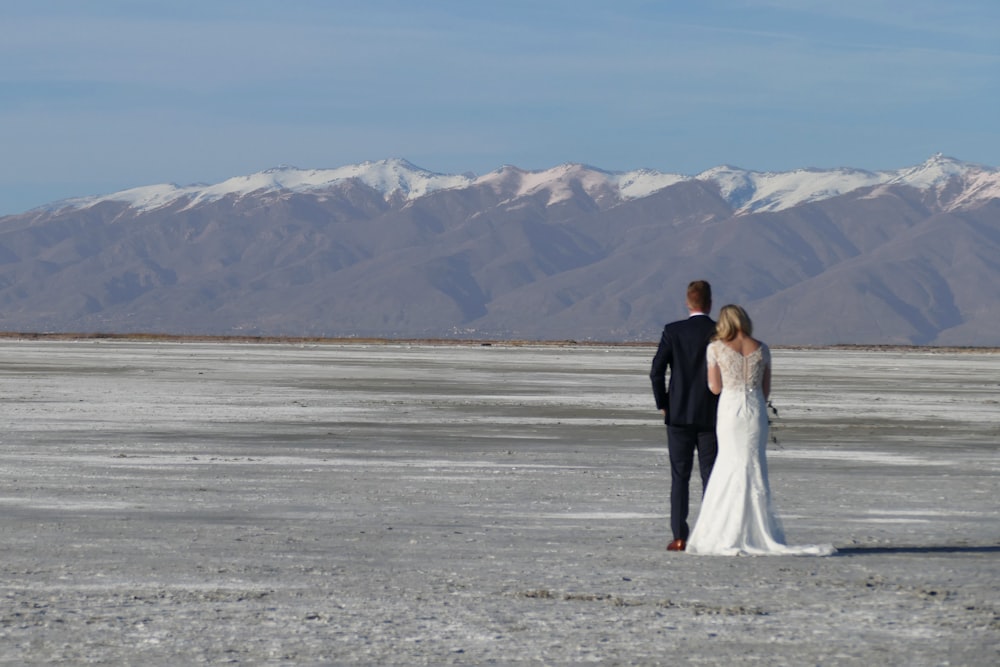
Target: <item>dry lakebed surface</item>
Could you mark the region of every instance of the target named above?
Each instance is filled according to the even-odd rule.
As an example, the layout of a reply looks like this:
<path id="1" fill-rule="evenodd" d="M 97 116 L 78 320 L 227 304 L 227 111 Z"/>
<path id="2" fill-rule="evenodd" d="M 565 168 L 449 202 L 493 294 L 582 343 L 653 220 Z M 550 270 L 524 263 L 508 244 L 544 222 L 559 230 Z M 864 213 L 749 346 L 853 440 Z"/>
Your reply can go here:
<path id="1" fill-rule="evenodd" d="M 774 349 L 774 405 L 778 410 L 768 457 L 776 506 L 791 543 L 833 543 L 839 551 L 831 557 L 712 557 L 668 552 L 669 469 L 662 423 L 653 403 L 647 374 L 654 347 L 590 345 L 265 343 L 260 342 L 8 339 L 0 341 L 0 663 L 11 664 L 547 665 L 588 663 L 614 665 L 997 665 L 1000 659 L 1000 353 L 974 350 Z"/>

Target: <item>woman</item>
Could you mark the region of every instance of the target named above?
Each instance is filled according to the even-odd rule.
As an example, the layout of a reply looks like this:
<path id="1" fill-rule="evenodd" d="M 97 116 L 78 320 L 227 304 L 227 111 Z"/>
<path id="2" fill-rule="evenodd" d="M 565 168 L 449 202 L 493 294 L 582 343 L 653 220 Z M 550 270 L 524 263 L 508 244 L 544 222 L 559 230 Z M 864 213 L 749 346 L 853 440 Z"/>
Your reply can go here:
<path id="1" fill-rule="evenodd" d="M 771 387 L 771 358 L 768 346 L 752 337 L 752 323 L 744 309 L 736 305 L 727 305 L 721 309 L 717 325 L 717 333 L 707 350 L 709 389 L 720 396 L 717 418 L 718 457 L 707 486 L 697 522 L 687 544 L 687 553 L 723 555 L 826 555 L 834 551 L 831 545 L 790 546 L 786 544 L 782 528 L 772 508 L 768 478 L 766 454 L 769 427 L 766 409 Z"/>

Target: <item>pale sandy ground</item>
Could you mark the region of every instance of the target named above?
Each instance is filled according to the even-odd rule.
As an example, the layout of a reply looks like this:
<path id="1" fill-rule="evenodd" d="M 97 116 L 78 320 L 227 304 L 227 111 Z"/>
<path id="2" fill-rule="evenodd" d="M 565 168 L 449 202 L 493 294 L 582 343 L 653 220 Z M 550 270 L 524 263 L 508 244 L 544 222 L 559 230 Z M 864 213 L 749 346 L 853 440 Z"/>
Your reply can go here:
<path id="1" fill-rule="evenodd" d="M 775 350 L 776 444 L 770 454 L 772 488 L 791 543 L 833 542 L 841 552 L 830 558 L 718 558 L 666 553 L 669 474 L 663 436 L 646 379 L 652 348 L 462 347 L 21 341 L 0 342 L 0 597 L 0 660 L 5 664 L 525 664 L 996 665 L 1000 659 L 1000 354 Z"/>

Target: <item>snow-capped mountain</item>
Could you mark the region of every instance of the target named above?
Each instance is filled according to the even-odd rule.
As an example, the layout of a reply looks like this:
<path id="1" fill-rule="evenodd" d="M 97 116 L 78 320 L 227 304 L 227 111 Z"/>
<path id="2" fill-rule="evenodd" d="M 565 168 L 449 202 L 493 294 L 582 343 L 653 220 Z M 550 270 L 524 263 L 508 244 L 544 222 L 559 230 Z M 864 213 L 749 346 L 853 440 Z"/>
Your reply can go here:
<path id="1" fill-rule="evenodd" d="M 420 197 L 436 190 L 466 185 L 472 180 L 469 176 L 437 174 L 417 167 L 402 159 L 391 159 L 345 166 L 332 169 L 300 169 L 285 165 L 249 175 L 234 177 L 212 185 L 199 184 L 184 186 L 165 184 L 138 187 L 106 195 L 82 197 L 62 201 L 42 208 L 50 209 L 67 208 L 86 208 L 106 201 L 125 202 L 135 209 L 147 211 L 183 202 L 186 208 L 232 196 L 241 197 L 253 194 L 318 192 L 348 181 L 355 180 L 383 193 L 387 196 L 398 193 L 409 199 Z"/>
<path id="2" fill-rule="evenodd" d="M 437 174 L 398 159 L 320 170 L 281 167 L 208 185 L 157 185 L 65 201 L 0 220 L 0 331 L 213 334 L 411 338 L 434 337 L 655 341 L 664 322 L 684 316 L 683 289 L 692 278 L 706 278 L 714 284 L 717 302 L 745 304 L 761 336 L 773 344 L 875 343 L 1000 346 L 1000 171 L 937 155 L 918 166 L 887 171 L 805 169 L 773 174 L 721 166 L 693 176 L 643 170 L 612 172 L 574 163 L 532 172 L 508 165 L 482 176 Z"/>
<path id="3" fill-rule="evenodd" d="M 956 182 L 960 184 L 961 194 L 948 202 L 948 206 L 966 206 L 1000 195 L 1000 169 L 963 162 L 937 154 L 921 165 L 895 170 L 874 172 L 857 169 L 802 169 L 786 172 L 758 172 L 723 165 L 692 176 L 642 169 L 624 172 L 612 172 L 578 164 L 565 164 L 546 170 L 528 171 L 509 165 L 483 176 L 438 174 L 416 166 L 403 159 L 387 159 L 329 169 L 301 169 L 283 166 L 248 175 L 231 178 L 216 184 L 181 186 L 167 184 L 144 186 L 110 194 L 63 200 L 43 209 L 84 208 L 106 201 L 124 202 L 134 209 L 147 211 L 180 203 L 188 208 L 224 198 L 266 194 L 317 193 L 351 181 L 361 182 L 388 197 L 400 196 L 409 201 L 437 191 L 485 185 L 510 200 L 545 192 L 549 206 L 570 199 L 577 188 L 609 203 L 643 198 L 681 182 L 695 180 L 716 184 L 722 197 L 740 214 L 767 211 L 773 212 L 879 185 L 902 185 L 935 193 Z"/>

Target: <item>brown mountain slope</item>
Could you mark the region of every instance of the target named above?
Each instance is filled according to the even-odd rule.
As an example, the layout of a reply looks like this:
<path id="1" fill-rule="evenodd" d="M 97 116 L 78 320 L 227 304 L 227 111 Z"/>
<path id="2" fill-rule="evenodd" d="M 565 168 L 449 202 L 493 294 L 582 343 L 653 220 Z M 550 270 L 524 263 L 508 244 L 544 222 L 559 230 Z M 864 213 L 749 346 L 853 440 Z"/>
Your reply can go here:
<path id="1" fill-rule="evenodd" d="M 716 288 L 716 307 L 732 302 L 747 305 L 762 337 L 775 344 L 905 344 L 998 345 L 1000 339 L 1000 200 L 946 212 L 943 203 L 912 187 L 896 186 L 862 190 L 776 212 L 737 215 L 712 183 L 686 180 L 639 199 L 623 200 L 602 189 L 569 188 L 567 197 L 555 201 L 544 189 L 518 197 L 494 184 L 443 190 L 415 199 L 387 197 L 360 182 L 348 181 L 320 193 L 262 193 L 190 205 L 186 200 L 146 212 L 110 200 L 88 207 L 29 213 L 0 219 L 0 331 L 26 331 L 389 337 L 435 337 L 606 340 L 655 340 L 664 322 L 683 316 L 682 289 L 693 278 L 709 278 Z"/>

